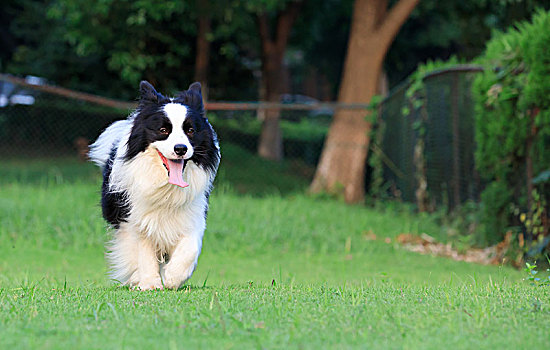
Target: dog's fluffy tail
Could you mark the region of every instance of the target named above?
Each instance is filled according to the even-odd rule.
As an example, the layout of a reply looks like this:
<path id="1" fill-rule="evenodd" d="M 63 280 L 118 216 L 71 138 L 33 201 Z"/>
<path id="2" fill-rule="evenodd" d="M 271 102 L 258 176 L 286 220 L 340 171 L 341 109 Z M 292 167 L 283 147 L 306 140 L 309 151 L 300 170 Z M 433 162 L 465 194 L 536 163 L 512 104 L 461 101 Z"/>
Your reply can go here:
<path id="1" fill-rule="evenodd" d="M 130 119 L 117 121 L 109 126 L 90 147 L 90 150 L 88 154 L 91 160 L 97 165 L 103 169 L 110 156 L 113 148 L 118 146 L 118 144 L 123 137 L 130 132 L 133 122 L 131 118 Z"/>

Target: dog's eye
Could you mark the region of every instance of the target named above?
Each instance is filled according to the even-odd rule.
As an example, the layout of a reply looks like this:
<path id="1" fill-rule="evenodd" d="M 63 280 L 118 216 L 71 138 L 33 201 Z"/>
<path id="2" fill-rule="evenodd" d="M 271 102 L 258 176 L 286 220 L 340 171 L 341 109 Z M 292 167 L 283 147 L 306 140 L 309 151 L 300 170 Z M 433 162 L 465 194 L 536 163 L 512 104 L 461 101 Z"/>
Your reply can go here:
<path id="1" fill-rule="evenodd" d="M 191 136 L 194 134 L 195 130 L 191 127 L 187 130 L 187 134 Z"/>
<path id="2" fill-rule="evenodd" d="M 168 134 L 169 132 L 167 128 L 163 127 L 162 126 L 159 130 L 160 133 L 163 134 Z"/>

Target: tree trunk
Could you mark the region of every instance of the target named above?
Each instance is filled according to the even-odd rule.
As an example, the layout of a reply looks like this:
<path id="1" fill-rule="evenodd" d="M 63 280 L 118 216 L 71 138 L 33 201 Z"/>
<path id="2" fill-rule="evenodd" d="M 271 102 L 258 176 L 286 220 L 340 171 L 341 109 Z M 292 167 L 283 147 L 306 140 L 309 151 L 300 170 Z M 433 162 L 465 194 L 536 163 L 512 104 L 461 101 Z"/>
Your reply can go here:
<path id="1" fill-rule="evenodd" d="M 261 93 L 260 99 L 266 99 L 271 102 L 279 102 L 279 97 L 282 92 L 283 60 L 291 30 L 300 9 L 302 3 L 298 1 L 287 3 L 286 7 L 282 12 L 278 14 L 276 26 L 275 36 L 272 38 L 269 22 L 268 15 L 264 13 L 259 14 L 257 18 L 259 31 L 261 39 L 262 51 L 261 59 L 262 63 Z M 262 128 L 258 148 L 258 153 L 261 157 L 272 160 L 280 161 L 283 157 L 282 135 L 279 124 L 280 114 L 280 110 L 267 110 L 262 112 Z"/>
<path id="2" fill-rule="evenodd" d="M 207 37 L 211 30 L 211 20 L 208 9 L 208 0 L 197 0 L 198 11 L 199 15 L 198 22 L 198 29 L 196 41 L 196 47 L 195 70 L 194 80 L 200 82 L 202 87 L 202 93 L 204 100 L 207 100 L 208 94 L 208 78 L 210 51 L 210 42 Z"/>
<path id="3" fill-rule="evenodd" d="M 270 47 L 264 48 L 262 58 L 262 81 L 264 98 L 271 102 L 279 102 L 279 97 L 282 91 L 282 83 L 281 79 L 282 71 L 282 62 L 284 51 L 281 52 L 275 45 L 267 45 Z M 279 122 L 280 116 L 280 111 L 272 109 L 263 111 L 262 125 L 258 149 L 258 153 L 262 158 L 278 161 L 282 160 L 283 156 L 282 134 L 280 128 Z"/>
<path id="4" fill-rule="evenodd" d="M 389 47 L 399 29 L 420 0 L 401 0 L 388 11 L 387 6 L 388 0 L 355 0 L 349 42 L 338 99 L 341 103 L 368 103 L 376 93 L 384 58 Z M 347 203 L 363 202 L 365 189 L 365 170 L 366 158 L 370 140 L 369 133 L 372 125 L 366 120 L 366 111 L 338 110 L 335 115 L 326 140 L 311 188 L 312 192 L 328 191 L 332 193 L 343 194 Z"/>

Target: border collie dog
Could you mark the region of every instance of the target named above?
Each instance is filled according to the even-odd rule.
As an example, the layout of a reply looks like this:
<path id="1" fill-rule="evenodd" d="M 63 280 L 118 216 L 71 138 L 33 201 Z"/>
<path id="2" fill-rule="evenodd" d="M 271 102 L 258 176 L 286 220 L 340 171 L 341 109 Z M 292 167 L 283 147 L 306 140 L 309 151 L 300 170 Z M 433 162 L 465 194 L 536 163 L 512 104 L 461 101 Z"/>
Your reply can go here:
<path id="1" fill-rule="evenodd" d="M 113 239 L 108 246 L 107 258 L 111 268 L 110 276 L 119 283 L 143 290 L 170 288 L 177 289 L 193 274 L 201 250 L 210 193 L 220 160 L 220 153 L 216 135 L 205 116 L 200 83 L 193 83 L 187 91 L 180 92 L 175 98 L 168 98 L 157 92 L 151 84 L 143 80 L 140 85 L 140 99 L 138 107 L 126 120 L 117 121 L 108 127 L 91 146 L 90 157 L 103 171 L 102 197 L 101 201 L 103 216 L 115 230 Z"/>

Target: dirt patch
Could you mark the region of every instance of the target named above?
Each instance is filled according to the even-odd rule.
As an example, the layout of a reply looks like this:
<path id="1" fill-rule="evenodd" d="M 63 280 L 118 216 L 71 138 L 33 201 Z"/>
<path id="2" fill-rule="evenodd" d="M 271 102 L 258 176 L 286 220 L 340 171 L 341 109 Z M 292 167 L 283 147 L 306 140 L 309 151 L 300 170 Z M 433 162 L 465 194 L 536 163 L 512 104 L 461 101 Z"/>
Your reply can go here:
<path id="1" fill-rule="evenodd" d="M 508 252 L 512 238 L 512 233 L 508 232 L 505 237 L 504 241 L 492 246 L 485 248 L 470 248 L 460 251 L 453 247 L 451 243 L 445 243 L 437 242 L 436 239 L 426 234 L 416 235 L 408 233 L 403 233 L 397 236 L 394 241 L 407 250 L 425 255 L 430 255 L 450 258 L 457 261 L 462 261 L 487 265 L 500 265 L 504 263 L 506 259 L 506 253 Z M 378 237 L 371 231 L 365 232 L 363 236 L 365 240 L 378 240 Z M 386 243 L 393 243 L 389 237 L 379 238 Z"/>

